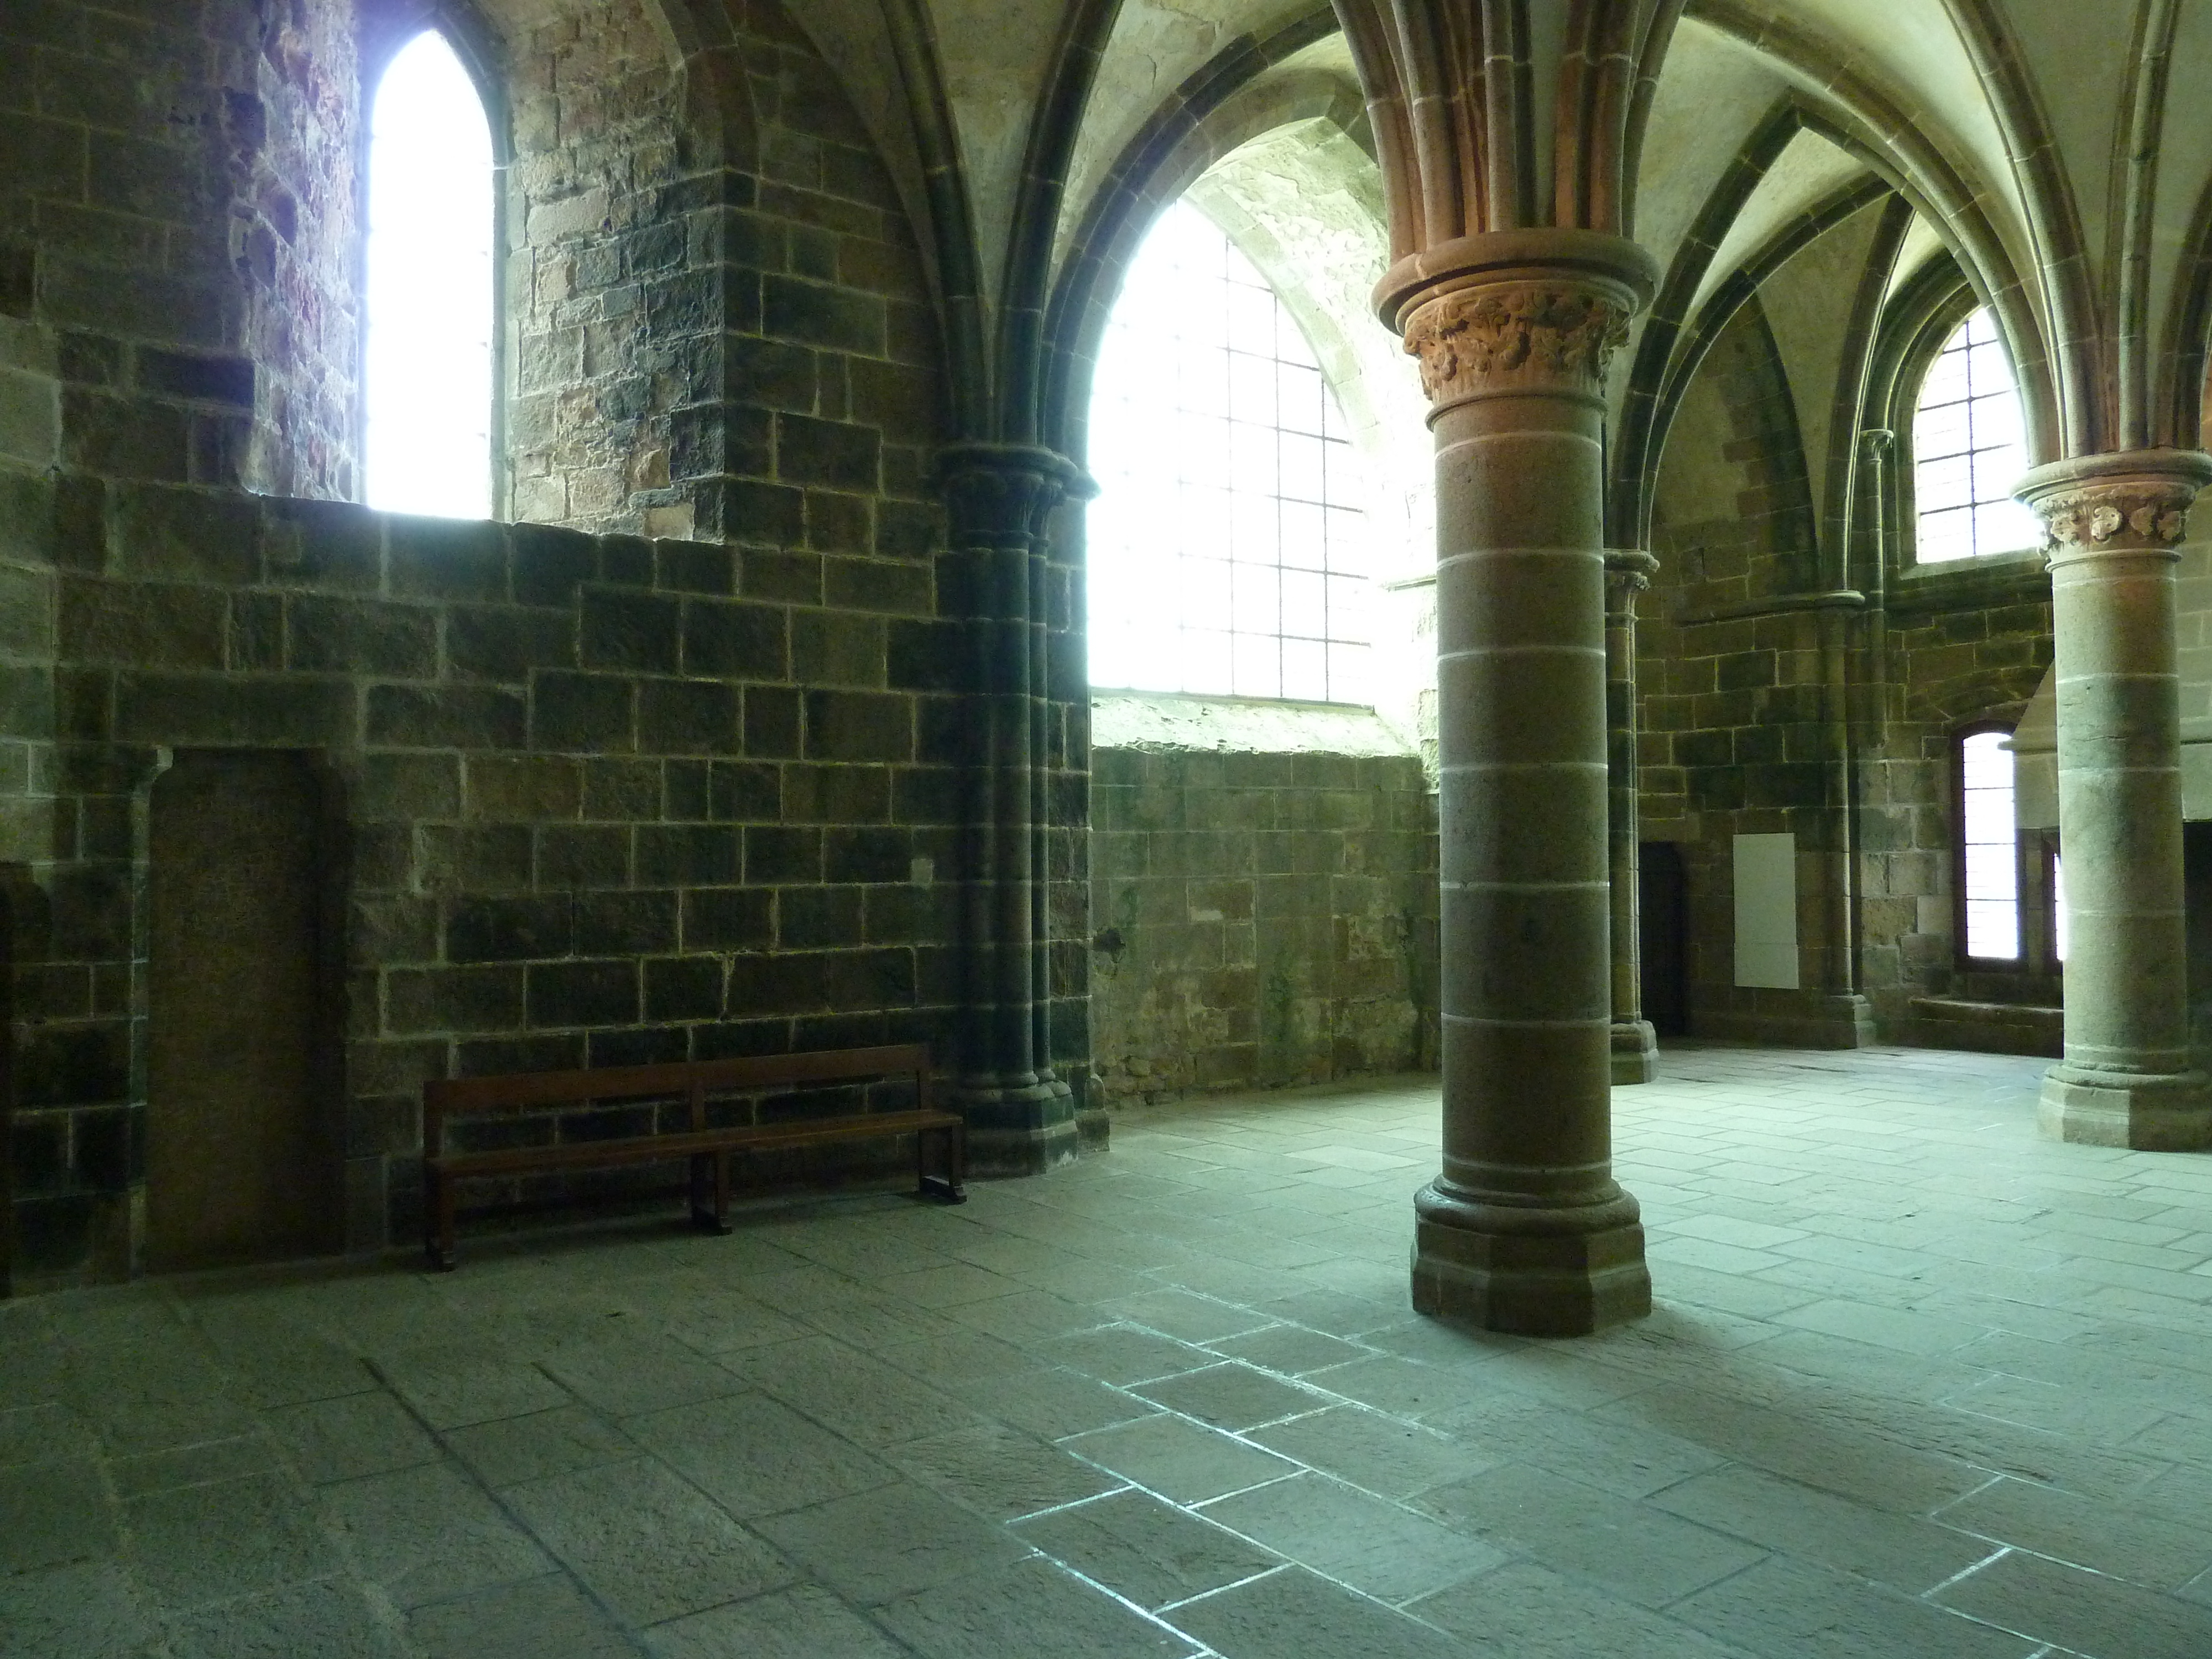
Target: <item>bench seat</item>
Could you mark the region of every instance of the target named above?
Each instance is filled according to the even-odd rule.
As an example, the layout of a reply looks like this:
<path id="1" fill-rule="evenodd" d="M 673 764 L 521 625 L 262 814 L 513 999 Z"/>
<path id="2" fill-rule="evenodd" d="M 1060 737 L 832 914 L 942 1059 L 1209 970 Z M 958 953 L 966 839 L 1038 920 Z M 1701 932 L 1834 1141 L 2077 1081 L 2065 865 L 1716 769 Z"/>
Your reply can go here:
<path id="1" fill-rule="evenodd" d="M 933 1106 L 929 1051 L 921 1044 L 871 1048 L 432 1081 L 424 1085 L 425 1250 L 434 1268 L 449 1272 L 456 1264 L 456 1185 L 463 1180 L 689 1160 L 692 1223 L 703 1230 L 726 1232 L 731 1159 L 734 1155 L 906 1134 L 916 1136 L 918 1194 L 954 1203 L 964 1200 L 964 1120 Z M 684 1127 L 624 1135 L 460 1152 L 445 1150 L 446 1129 L 455 1118 L 639 1101 L 681 1102 Z M 714 1126 L 707 1123 L 707 1101 L 794 1086 L 912 1076 L 916 1109 Z M 941 1146 L 936 1171 L 929 1169 L 932 1142 Z"/>

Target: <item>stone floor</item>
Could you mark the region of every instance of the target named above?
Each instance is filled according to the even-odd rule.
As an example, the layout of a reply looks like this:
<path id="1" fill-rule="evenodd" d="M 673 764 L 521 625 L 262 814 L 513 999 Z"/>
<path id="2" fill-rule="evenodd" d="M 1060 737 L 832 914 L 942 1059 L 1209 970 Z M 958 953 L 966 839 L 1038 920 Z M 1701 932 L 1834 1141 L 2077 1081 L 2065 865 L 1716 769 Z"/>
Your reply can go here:
<path id="1" fill-rule="evenodd" d="M 2034 1061 L 1899 1050 L 1832 1054 L 1693 1049 L 1668 1055 L 1660 1084 L 1619 1093 L 1622 1172 L 1644 1201 L 1661 1308 L 1648 1322 L 1592 1340 L 1546 1345 L 1462 1334 L 1410 1316 L 1403 1301 L 1411 1191 L 1434 1166 L 1434 1084 L 1251 1097 L 1123 1115 L 1110 1153 L 1043 1179 L 981 1187 L 957 1211 L 876 1195 L 759 1209 L 728 1239 L 696 1239 L 637 1221 L 478 1245 L 450 1277 L 381 1268 L 151 1285 L 0 1305 L 0 1650 L 18 1658 L 321 1659 L 409 1654 L 471 1659 L 1102 1656 L 1705 1659 L 2207 1659 L 2212 1640 L 2212 1159 L 2058 1146 L 2033 1137 Z"/>

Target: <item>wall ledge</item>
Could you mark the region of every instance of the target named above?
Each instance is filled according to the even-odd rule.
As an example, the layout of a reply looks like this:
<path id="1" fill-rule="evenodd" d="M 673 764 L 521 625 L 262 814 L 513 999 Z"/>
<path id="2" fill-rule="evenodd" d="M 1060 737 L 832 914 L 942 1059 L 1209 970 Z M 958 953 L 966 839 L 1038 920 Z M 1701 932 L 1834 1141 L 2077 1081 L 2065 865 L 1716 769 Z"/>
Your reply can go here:
<path id="1" fill-rule="evenodd" d="M 1091 704 L 1091 746 L 1096 750 L 1176 752 L 1311 753 L 1359 757 L 1417 757 L 1418 751 L 1372 709 L 1356 705 L 1127 691 L 1094 693 Z"/>

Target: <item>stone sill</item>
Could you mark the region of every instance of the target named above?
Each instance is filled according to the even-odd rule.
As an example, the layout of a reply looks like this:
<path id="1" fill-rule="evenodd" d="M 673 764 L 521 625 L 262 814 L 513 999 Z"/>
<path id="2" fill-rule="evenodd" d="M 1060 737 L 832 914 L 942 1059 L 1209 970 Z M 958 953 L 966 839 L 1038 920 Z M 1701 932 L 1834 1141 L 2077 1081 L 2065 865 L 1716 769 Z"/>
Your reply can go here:
<path id="1" fill-rule="evenodd" d="M 1095 691 L 1091 702 L 1091 747 L 1095 749 L 1157 752 L 1325 754 L 1353 757 L 1418 757 L 1418 751 L 1368 706 L 1129 691 Z"/>
<path id="2" fill-rule="evenodd" d="M 2040 602 L 2049 597 L 2050 578 L 2040 550 L 2014 554 L 1997 555 L 1945 567 L 1912 567 L 1901 573 L 1887 598 L 1886 608 L 1894 615 L 1974 609 L 1999 605 Z"/>

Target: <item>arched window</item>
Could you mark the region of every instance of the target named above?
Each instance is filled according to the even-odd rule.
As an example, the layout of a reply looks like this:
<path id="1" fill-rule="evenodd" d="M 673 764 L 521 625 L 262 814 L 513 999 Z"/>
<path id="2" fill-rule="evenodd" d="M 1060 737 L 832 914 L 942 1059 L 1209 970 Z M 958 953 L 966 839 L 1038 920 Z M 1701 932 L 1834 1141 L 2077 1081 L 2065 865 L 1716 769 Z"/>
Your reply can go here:
<path id="1" fill-rule="evenodd" d="M 1931 364 L 1922 386 L 1913 428 L 1914 489 L 1917 510 L 1916 558 L 1922 565 L 2031 550 L 2042 545 L 2042 530 L 2034 516 L 2008 494 L 2028 470 L 2022 407 L 2009 360 L 1990 312 L 1978 308 L 1960 325 Z"/>
<path id="2" fill-rule="evenodd" d="M 1089 514 L 1089 635 L 1092 684 L 1134 689 L 1331 702 L 1366 702 L 1363 490 L 1344 417 L 1306 338 L 1266 280 L 1218 228 L 1186 204 L 1164 213 L 1134 261 L 1105 334 L 1091 406 L 1089 460 L 1103 491 Z"/>
<path id="3" fill-rule="evenodd" d="M 393 58 L 380 81 L 374 105 L 368 161 L 365 434 L 366 500 L 372 507 L 448 516 L 484 517 L 492 510 L 494 160 L 489 121 L 474 83 L 446 39 L 433 29 L 418 35 Z"/>

